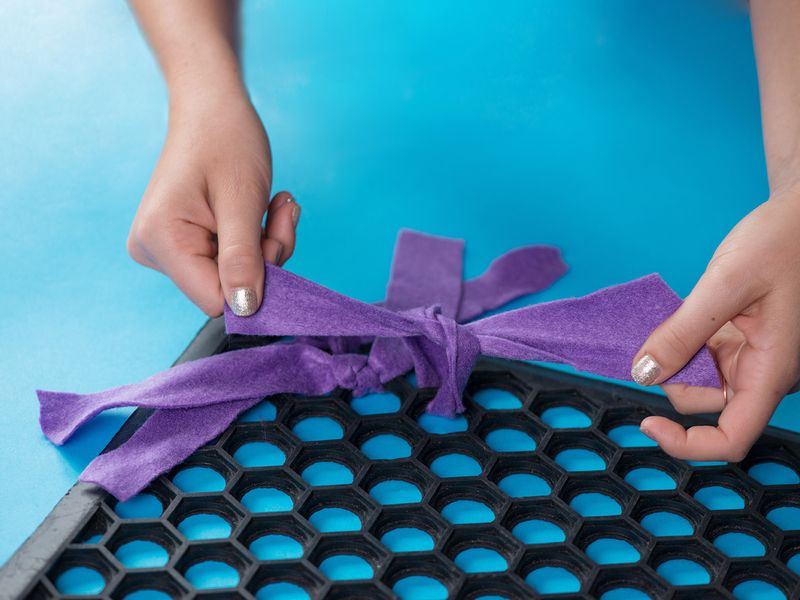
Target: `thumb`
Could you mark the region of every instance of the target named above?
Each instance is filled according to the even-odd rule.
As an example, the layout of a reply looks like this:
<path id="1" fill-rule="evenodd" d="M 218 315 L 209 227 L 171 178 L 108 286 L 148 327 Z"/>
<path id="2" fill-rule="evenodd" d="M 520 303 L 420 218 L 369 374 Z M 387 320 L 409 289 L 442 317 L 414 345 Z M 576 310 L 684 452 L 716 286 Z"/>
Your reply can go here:
<path id="1" fill-rule="evenodd" d="M 689 361 L 725 323 L 737 316 L 744 305 L 744 292 L 742 288 L 736 289 L 730 286 L 727 279 L 716 270 L 707 270 L 678 310 L 653 331 L 634 358 L 631 371 L 632 380 L 641 385 L 649 385 L 658 384 L 670 378 L 688 363 Z"/>
<path id="2" fill-rule="evenodd" d="M 258 310 L 263 296 L 265 268 L 261 245 L 261 224 L 266 208 L 266 196 L 262 199 L 241 198 L 234 195 L 215 203 L 215 215 L 217 223 L 219 276 L 225 298 L 232 311 L 239 316 L 250 316 Z"/>

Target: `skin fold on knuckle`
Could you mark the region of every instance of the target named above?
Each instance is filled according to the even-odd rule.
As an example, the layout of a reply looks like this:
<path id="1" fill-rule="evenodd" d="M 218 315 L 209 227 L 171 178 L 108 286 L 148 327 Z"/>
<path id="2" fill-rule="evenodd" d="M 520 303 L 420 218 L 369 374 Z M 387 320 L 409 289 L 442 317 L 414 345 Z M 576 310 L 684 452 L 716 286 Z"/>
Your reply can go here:
<path id="1" fill-rule="evenodd" d="M 258 274 L 258 270 L 262 268 L 262 260 L 261 253 L 259 248 L 244 244 L 235 244 L 224 247 L 220 249 L 218 258 L 220 273 L 223 277 L 229 280 L 237 280 L 242 285 L 255 283 L 256 282 L 243 279 L 255 279 Z"/>
<path id="2" fill-rule="evenodd" d="M 656 342 L 657 346 L 653 349 L 653 353 L 656 359 L 668 370 L 680 368 L 679 361 L 688 359 L 695 354 L 695 350 L 689 346 L 686 342 L 688 335 L 684 328 L 671 322 L 667 322 L 661 327 Z"/>

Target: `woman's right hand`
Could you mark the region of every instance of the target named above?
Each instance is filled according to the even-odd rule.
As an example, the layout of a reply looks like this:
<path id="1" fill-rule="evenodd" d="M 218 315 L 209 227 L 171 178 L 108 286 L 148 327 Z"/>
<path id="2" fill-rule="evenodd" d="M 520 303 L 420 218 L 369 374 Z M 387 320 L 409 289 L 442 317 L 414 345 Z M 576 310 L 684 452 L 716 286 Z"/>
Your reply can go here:
<path id="1" fill-rule="evenodd" d="M 268 203 L 272 179 L 270 147 L 265 130 L 243 87 L 235 82 L 227 88 L 222 85 L 187 87 L 191 91 L 171 101 L 168 135 L 160 157 L 132 224 L 127 246 L 133 259 L 168 276 L 207 316 L 220 316 L 226 300 L 235 313 L 244 316 L 254 313 L 261 304 L 264 286 L 264 261 L 282 266 L 291 256 L 295 247 L 295 233 L 301 209 L 289 192 L 279 192 Z M 261 226 L 266 212 L 266 225 Z"/>

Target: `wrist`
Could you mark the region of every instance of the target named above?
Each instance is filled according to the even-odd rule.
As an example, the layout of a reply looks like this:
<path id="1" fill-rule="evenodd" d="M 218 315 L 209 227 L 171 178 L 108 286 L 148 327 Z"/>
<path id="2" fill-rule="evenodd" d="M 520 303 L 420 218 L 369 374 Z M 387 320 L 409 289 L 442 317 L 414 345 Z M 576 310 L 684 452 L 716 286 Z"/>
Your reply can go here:
<path id="1" fill-rule="evenodd" d="M 170 113 L 191 111 L 206 105 L 215 105 L 219 103 L 248 97 L 242 78 L 238 58 L 230 46 L 222 44 L 221 48 L 213 48 L 209 45 L 197 48 L 192 54 L 191 59 L 179 60 L 169 69 L 164 69 L 169 95 L 169 103 Z"/>

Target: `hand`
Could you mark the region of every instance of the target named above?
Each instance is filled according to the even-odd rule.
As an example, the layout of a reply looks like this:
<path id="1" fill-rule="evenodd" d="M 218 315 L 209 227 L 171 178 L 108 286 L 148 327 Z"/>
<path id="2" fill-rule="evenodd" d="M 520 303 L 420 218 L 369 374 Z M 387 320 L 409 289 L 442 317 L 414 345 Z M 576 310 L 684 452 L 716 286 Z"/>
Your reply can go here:
<path id="1" fill-rule="evenodd" d="M 701 279 L 679 309 L 653 332 L 634 359 L 634 374 L 641 359 L 647 355 L 654 361 L 647 370 L 639 368 L 637 380 L 647 385 L 660 383 L 674 374 L 706 343 L 715 357 L 728 387 L 728 401 L 725 405 L 722 390 L 673 384 L 662 386 L 676 410 L 683 414 L 721 412 L 717 426 L 695 426 L 688 429 L 664 417 L 654 416 L 642 420 L 641 430 L 657 442 L 665 452 L 679 459 L 741 461 L 763 431 L 779 402 L 800 377 L 800 187 L 778 192 L 744 218 L 720 244 Z"/>
<path id="2" fill-rule="evenodd" d="M 171 106 L 168 134 L 159 160 L 132 224 L 127 246 L 133 259 L 168 276 L 208 316 L 222 314 L 225 298 L 236 314 L 250 315 L 260 306 L 264 287 L 264 260 L 281 266 L 291 257 L 295 246 L 295 231 L 301 208 L 288 192 L 279 192 L 268 205 L 272 175 L 269 143 L 262 124 L 243 89 L 232 85 L 233 89 L 195 90 L 188 101 L 179 101 Z M 268 207 L 266 225 L 262 228 L 262 220 Z"/>

